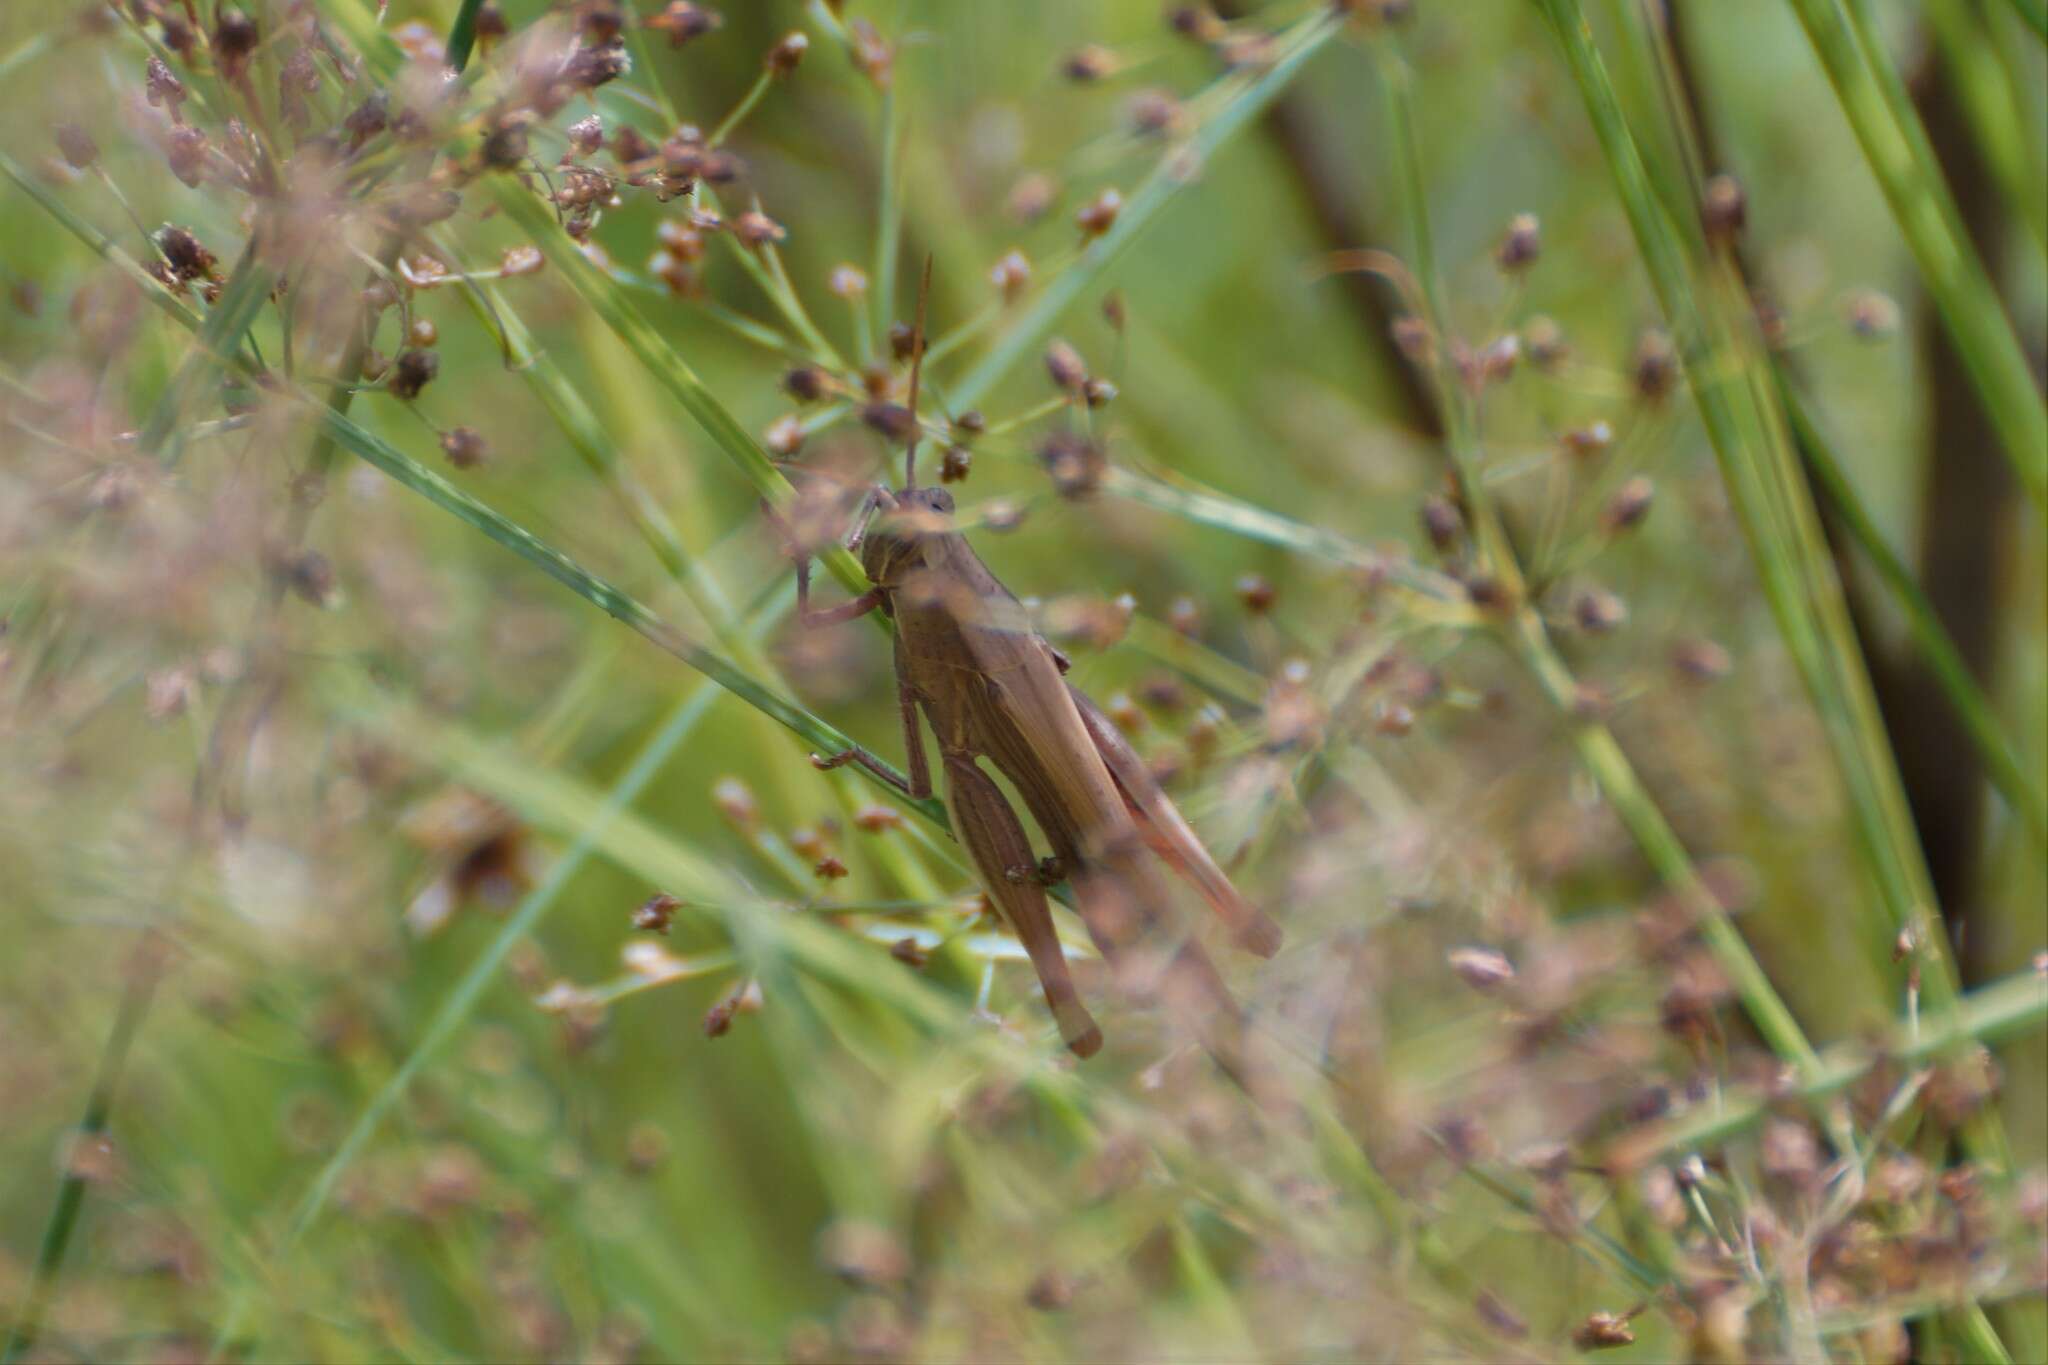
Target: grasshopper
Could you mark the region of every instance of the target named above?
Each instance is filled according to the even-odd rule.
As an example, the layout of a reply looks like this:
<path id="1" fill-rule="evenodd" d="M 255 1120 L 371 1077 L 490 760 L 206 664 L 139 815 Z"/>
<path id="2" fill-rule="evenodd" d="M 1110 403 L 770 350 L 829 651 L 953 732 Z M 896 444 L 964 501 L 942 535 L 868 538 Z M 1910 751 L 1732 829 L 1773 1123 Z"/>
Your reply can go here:
<path id="1" fill-rule="evenodd" d="M 921 292 L 909 397 L 912 420 L 900 489 L 872 488 L 856 513 L 848 548 L 857 550 L 871 587 L 831 608 L 811 608 L 808 555 L 795 543 L 799 619 L 808 627 L 844 622 L 878 609 L 895 621 L 894 667 L 908 768 L 907 781 L 859 746 L 812 759 L 822 769 L 857 763 L 915 799 L 932 794 L 932 774 L 917 720 L 921 710 L 937 742 L 946 810 L 982 884 L 1026 949 L 1067 1047 L 1085 1059 L 1101 1047 L 1102 1033 L 1075 990 L 1047 905 L 1046 886 L 1068 879 L 1091 938 L 1121 984 L 1138 998 L 1158 997 L 1193 1025 L 1225 1068 L 1232 1069 L 1238 1010 L 1197 939 L 1173 931 L 1171 889 L 1148 852 L 1184 876 L 1227 924 L 1237 945 L 1269 958 L 1282 941 L 1278 925 L 1239 894 L 1112 721 L 1064 677 L 1069 661 L 1037 633 L 1022 605 L 986 567 L 954 523 L 954 500 L 946 488 L 916 485 L 917 408 L 922 356 L 924 300 Z M 1052 859 L 1036 860 L 1027 833 L 982 760 L 1012 781 L 1053 850 Z"/>

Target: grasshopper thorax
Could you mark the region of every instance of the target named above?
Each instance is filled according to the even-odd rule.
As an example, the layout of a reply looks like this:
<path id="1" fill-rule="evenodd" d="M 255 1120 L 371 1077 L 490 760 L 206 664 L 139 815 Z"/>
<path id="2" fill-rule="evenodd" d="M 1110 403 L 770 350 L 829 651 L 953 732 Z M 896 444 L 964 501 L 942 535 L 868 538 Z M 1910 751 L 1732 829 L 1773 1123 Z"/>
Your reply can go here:
<path id="1" fill-rule="evenodd" d="M 925 545 L 937 537 L 954 534 L 954 501 L 950 491 L 938 486 L 904 488 L 883 496 L 875 519 L 861 541 L 861 561 L 870 581 L 885 587 L 900 580 L 904 571 L 922 563 Z"/>

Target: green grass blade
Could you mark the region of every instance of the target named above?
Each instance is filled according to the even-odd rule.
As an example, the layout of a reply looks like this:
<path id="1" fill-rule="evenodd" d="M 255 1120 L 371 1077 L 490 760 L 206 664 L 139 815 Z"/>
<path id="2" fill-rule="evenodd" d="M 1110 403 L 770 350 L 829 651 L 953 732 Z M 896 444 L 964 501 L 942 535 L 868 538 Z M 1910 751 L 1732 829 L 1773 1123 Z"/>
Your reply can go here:
<path id="1" fill-rule="evenodd" d="M 2014 747 L 2000 727 L 1993 708 L 1913 574 L 1888 543 L 1800 399 L 1779 373 L 1786 410 L 1819 488 L 1835 508 L 1844 529 L 1873 568 L 1903 615 L 1915 644 L 1968 733 L 1987 774 L 2040 848 L 2048 849 L 2048 800 L 2026 773 Z"/>
<path id="2" fill-rule="evenodd" d="M 1906 242 L 1918 262 L 1928 290 L 2024 488 L 2040 508 L 2048 512 L 2048 409 L 1997 293 L 1965 230 L 1923 128 L 1886 53 L 1860 41 L 1836 0 L 1789 0 L 1807 33 Z"/>

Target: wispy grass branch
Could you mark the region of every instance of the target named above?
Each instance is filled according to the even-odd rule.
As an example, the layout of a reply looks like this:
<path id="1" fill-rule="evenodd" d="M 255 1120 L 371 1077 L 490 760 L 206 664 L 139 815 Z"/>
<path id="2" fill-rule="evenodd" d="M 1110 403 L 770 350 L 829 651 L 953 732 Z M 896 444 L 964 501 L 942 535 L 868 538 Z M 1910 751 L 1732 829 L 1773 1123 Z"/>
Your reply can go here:
<path id="1" fill-rule="evenodd" d="M 1276 98 L 1323 45 L 1341 29 L 1342 17 L 1321 7 L 1280 35 L 1272 64 L 1250 76 L 1230 78 L 1230 88 L 1183 146 L 1167 156 L 1122 207 L 1112 227 L 1084 249 L 1079 258 L 1024 307 L 971 370 L 948 390 L 952 403 L 963 409 L 981 403 L 1014 366 L 1044 341 L 1061 315 L 1131 246 L 1210 158 Z"/>

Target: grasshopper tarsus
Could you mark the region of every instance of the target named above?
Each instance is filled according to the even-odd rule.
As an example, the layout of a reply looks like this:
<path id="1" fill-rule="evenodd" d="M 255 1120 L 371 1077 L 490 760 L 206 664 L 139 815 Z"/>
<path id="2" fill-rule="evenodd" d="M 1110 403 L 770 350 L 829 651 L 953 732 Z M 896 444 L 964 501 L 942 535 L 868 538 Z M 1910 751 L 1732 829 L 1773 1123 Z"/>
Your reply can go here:
<path id="1" fill-rule="evenodd" d="M 894 789 L 913 799 L 920 800 L 930 795 L 928 780 L 923 784 L 925 790 L 919 791 L 915 773 L 911 780 L 907 780 L 865 749 L 857 745 L 828 755 L 811 753 L 808 758 L 813 767 L 821 771 L 833 771 L 850 763 L 857 764 Z"/>

